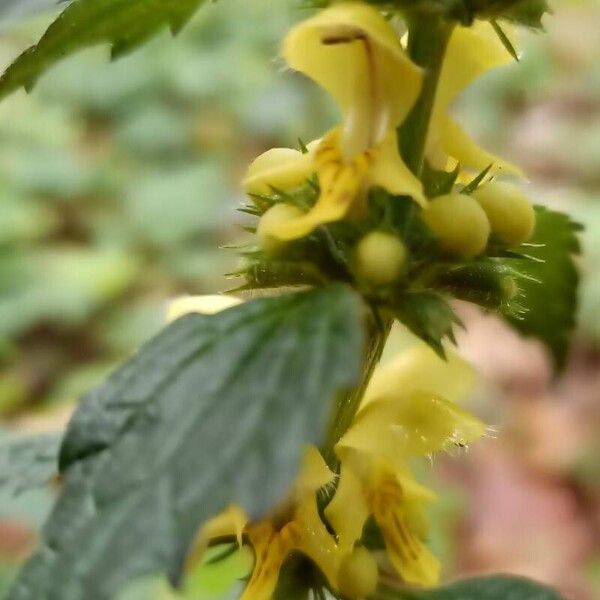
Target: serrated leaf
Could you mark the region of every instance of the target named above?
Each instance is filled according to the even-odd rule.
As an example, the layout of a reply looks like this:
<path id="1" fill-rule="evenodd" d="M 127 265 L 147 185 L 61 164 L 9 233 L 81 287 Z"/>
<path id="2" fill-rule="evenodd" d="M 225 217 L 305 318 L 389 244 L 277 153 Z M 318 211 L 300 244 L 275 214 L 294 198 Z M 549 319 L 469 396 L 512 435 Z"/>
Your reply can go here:
<path id="1" fill-rule="evenodd" d="M 372 600 L 562 600 L 560 595 L 550 587 L 525 578 L 516 576 L 493 575 L 459 581 L 449 585 L 433 589 L 424 590 L 406 589 L 396 589 L 389 587 L 385 587 L 372 596 Z"/>
<path id="2" fill-rule="evenodd" d="M 12 494 L 17 494 L 33 489 L 45 486 L 58 472 L 58 453 L 62 436 L 58 434 L 46 434 L 42 435 L 13 437 L 0 441 L 0 491 Z"/>
<path id="3" fill-rule="evenodd" d="M 462 325 L 460 320 L 446 300 L 441 296 L 432 292 L 410 292 L 403 295 L 395 304 L 393 308 L 395 317 L 411 331 L 425 342 L 441 357 L 446 358 L 442 341 L 446 338 L 454 342 L 453 329 L 455 325 Z"/>
<path id="4" fill-rule="evenodd" d="M 108 600 L 129 581 L 148 573 L 167 572 L 177 581 L 188 548 L 201 522 L 231 503 L 238 503 L 256 517 L 281 498 L 296 472 L 302 445 L 319 442 L 333 394 L 354 384 L 359 374 L 363 343 L 362 303 L 348 287 L 337 285 L 306 292 L 252 301 L 213 316 L 189 315 L 172 324 L 82 402 L 69 427 L 61 450 L 60 463 L 65 488 L 42 533 L 42 543 L 19 577 L 7 600 Z"/>
<path id="5" fill-rule="evenodd" d="M 110 44 L 113 58 L 132 50 L 163 29 L 167 26 L 176 34 L 206 0 L 74 0 L 48 28 L 38 43 L 27 50 L 10 65 L 0 79 L 0 99 L 21 87 L 30 90 L 41 75 L 58 61 L 75 52 L 87 47 L 103 43 Z"/>
<path id="6" fill-rule="evenodd" d="M 536 229 L 531 241 L 518 249 L 535 260 L 522 259 L 510 260 L 508 263 L 527 278 L 519 280 L 520 296 L 518 300 L 526 311 L 518 318 L 508 315 L 506 320 L 524 335 L 538 338 L 550 350 L 557 372 L 564 367 L 568 353 L 570 338 L 575 322 L 579 276 L 573 258 L 581 251 L 577 235 L 579 227 L 565 214 L 536 206 Z"/>

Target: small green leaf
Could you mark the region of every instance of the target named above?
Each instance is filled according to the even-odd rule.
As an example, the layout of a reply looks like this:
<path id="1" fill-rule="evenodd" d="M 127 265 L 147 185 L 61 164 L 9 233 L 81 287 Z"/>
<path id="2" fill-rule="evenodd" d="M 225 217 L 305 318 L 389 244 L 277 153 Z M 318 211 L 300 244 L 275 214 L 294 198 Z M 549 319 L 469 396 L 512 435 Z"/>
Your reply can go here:
<path id="1" fill-rule="evenodd" d="M 569 347 L 570 336 L 575 325 L 579 276 L 573 258 L 581 251 L 577 235 L 580 227 L 565 214 L 536 206 L 536 229 L 530 242 L 518 248 L 523 254 L 530 255 L 532 259 L 519 259 L 506 261 L 526 278 L 519 279 L 520 296 L 518 300 L 526 312 L 518 317 L 506 316 L 507 320 L 524 335 L 536 337 L 545 344 L 552 356 L 556 370 L 560 371 L 565 365 Z"/>
<path id="2" fill-rule="evenodd" d="M 445 337 L 454 342 L 453 326 L 458 325 L 462 327 L 462 323 L 446 300 L 438 294 L 430 292 L 410 292 L 403 295 L 395 304 L 393 308 L 395 316 L 411 331 L 429 345 L 440 357 L 445 358 L 445 352 L 442 343 Z"/>
<path id="3" fill-rule="evenodd" d="M 462 580 L 446 586 L 433 589 L 422 590 L 394 588 L 386 586 L 381 589 L 370 600 L 561 600 L 561 596 L 554 590 L 544 585 L 525 578 L 515 576 L 493 575 L 488 576 Z"/>
<path id="4" fill-rule="evenodd" d="M 432 168 L 425 160 L 422 177 L 425 195 L 430 198 L 450 193 L 452 190 L 460 171 L 459 165 L 451 172 Z"/>
<path id="5" fill-rule="evenodd" d="M 206 0 L 76 0 L 66 7 L 58 18 L 50 26 L 37 44 L 29 48 L 10 65 L 0 79 L 0 99 L 21 87 L 29 91 L 41 75 L 58 61 L 75 52 L 87 47 L 103 43 L 110 43 L 113 57 L 117 57 L 134 49 L 167 26 L 176 34 Z"/>
<path id="6" fill-rule="evenodd" d="M 46 485 L 58 471 L 58 452 L 62 436 L 58 434 L 46 434 L 42 435 L 13 437 L 0 441 L 0 491 L 17 494 Z"/>
<path id="7" fill-rule="evenodd" d="M 21 573 L 7 600 L 110 600 L 127 583 L 148 573 L 167 573 L 177 582 L 185 556 L 200 524 L 232 502 L 241 505 L 255 518 L 281 499 L 296 473 L 303 444 L 319 443 L 333 395 L 354 385 L 359 375 L 363 346 L 363 304 L 347 286 L 335 285 L 316 290 L 253 301 L 212 316 L 188 315 L 169 326 L 84 400 L 72 419 L 61 450 L 60 465 L 65 481 L 63 492 L 43 531 L 42 544 Z"/>
<path id="8" fill-rule="evenodd" d="M 519 62 L 519 57 L 517 52 L 512 43 L 504 31 L 496 20 L 491 20 L 491 24 L 498 37 L 505 48 L 514 59 L 515 61 Z"/>
<path id="9" fill-rule="evenodd" d="M 481 184 L 493 165 L 491 164 L 484 169 L 466 185 L 462 188 L 461 193 L 469 195 L 473 193 L 479 186 Z"/>

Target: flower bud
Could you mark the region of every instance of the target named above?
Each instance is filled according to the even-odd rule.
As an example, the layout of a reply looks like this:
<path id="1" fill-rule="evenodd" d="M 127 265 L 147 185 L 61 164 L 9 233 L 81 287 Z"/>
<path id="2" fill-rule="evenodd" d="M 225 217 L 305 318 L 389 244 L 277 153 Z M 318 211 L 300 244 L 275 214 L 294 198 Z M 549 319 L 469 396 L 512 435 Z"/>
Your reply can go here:
<path id="1" fill-rule="evenodd" d="M 399 278 L 406 262 L 407 250 L 402 240 L 391 234 L 379 231 L 373 231 L 363 237 L 357 245 L 355 253 L 356 269 L 360 277 L 375 285 L 385 285 L 391 283 Z"/>
<path id="2" fill-rule="evenodd" d="M 285 223 L 298 218 L 304 214 L 300 209 L 292 205 L 283 203 L 278 203 L 267 210 L 262 216 L 259 221 L 256 233 L 261 246 L 267 253 L 275 254 L 285 243 L 276 237 L 276 233 L 278 228 Z"/>
<path id="3" fill-rule="evenodd" d="M 378 581 L 378 567 L 374 557 L 369 550 L 363 547 L 357 547 L 343 558 L 340 567 L 338 577 L 340 593 L 345 597 L 354 600 L 358 600 L 370 596 L 375 592 Z"/>
<path id="4" fill-rule="evenodd" d="M 486 246 L 490 231 L 490 224 L 483 209 L 476 200 L 469 196 L 457 193 L 452 193 L 434 198 L 423 212 L 423 218 L 428 226 L 436 235 L 442 248 L 450 253 L 466 258 L 470 258 L 482 253 Z"/>
<path id="5" fill-rule="evenodd" d="M 473 197 L 479 202 L 486 214 L 490 223 L 492 231 L 504 242 L 510 246 L 516 246 L 528 240 L 532 235 L 535 225 L 535 214 L 532 204 L 519 188 L 509 184 L 498 182 L 491 182 L 480 187 L 473 193 Z"/>

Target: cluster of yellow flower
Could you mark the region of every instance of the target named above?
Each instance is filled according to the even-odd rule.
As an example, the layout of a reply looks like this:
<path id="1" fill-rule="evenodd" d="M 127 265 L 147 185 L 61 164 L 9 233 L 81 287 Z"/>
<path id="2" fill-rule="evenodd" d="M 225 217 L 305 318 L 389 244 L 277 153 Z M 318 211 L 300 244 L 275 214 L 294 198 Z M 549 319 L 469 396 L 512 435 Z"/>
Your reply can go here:
<path id="1" fill-rule="evenodd" d="M 249 167 L 244 182 L 246 190 L 252 197 L 273 195 L 275 191 L 293 192 L 315 175 L 319 185 L 319 194 L 314 205 L 307 209 L 279 200 L 261 216 L 257 231 L 262 248 L 268 253 L 280 249 L 282 245 L 310 234 L 317 226 L 345 219 L 355 219 L 365 216 L 368 190 L 379 186 L 394 197 L 410 198 L 421 207 L 420 215 L 437 239 L 443 252 L 463 258 L 471 258 L 485 252 L 490 234 L 507 246 L 518 246 L 531 236 L 535 223 L 533 207 L 521 191 L 508 183 L 486 182 L 469 195 L 456 186 L 455 191 L 431 199 L 426 196 L 421 180 L 406 165 L 399 150 L 397 131 L 415 104 L 423 85 L 423 70 L 411 61 L 404 47 L 406 42 L 390 22 L 371 6 L 358 2 L 340 2 L 294 27 L 283 41 L 283 57 L 289 67 L 308 76 L 332 96 L 341 109 L 341 124 L 309 144 L 302 151 L 285 148 L 272 149 L 259 156 Z M 425 146 L 425 158 L 431 168 L 450 170 L 460 165 L 459 183 L 467 183 L 470 173 L 488 169 L 490 175 L 520 176 L 519 169 L 479 147 L 458 123 L 449 116 L 449 106 L 459 92 L 487 70 L 510 62 L 512 57 L 489 22 L 477 21 L 470 27 L 456 26 L 449 40 L 436 91 Z M 388 284 L 401 273 L 407 252 L 402 240 L 395 236 L 377 231 L 357 247 L 357 272 L 375 284 Z"/>
<path id="2" fill-rule="evenodd" d="M 352 425 L 335 446 L 335 452 L 340 462 L 339 473 L 332 473 L 317 448 L 307 447 L 302 468 L 290 496 L 275 512 L 258 522 L 250 522 L 241 508 L 232 506 L 203 526 L 193 556 L 198 556 L 211 540 L 233 539 L 251 544 L 255 554 L 255 565 L 242 600 L 269 600 L 276 588 L 280 570 L 288 557 L 296 551 L 310 558 L 323 575 L 331 589 L 348 598 L 365 598 L 375 590 L 380 568 L 385 568 L 386 559 L 405 582 L 423 585 L 435 585 L 439 575 L 439 563 L 425 545 L 427 534 L 426 506 L 436 495 L 415 481 L 410 472 L 410 462 L 419 457 L 431 457 L 436 453 L 466 446 L 485 434 L 486 426 L 455 403 L 472 388 L 474 377 L 472 368 L 456 354 L 449 352 L 446 362 L 422 343 L 376 368 Z M 241 302 L 226 295 L 180 298 L 170 308 L 169 319 L 173 320 L 189 312 L 213 313 Z M 371 517 L 381 533 L 384 546 L 373 552 L 361 544 L 364 527 Z"/>
<path id="3" fill-rule="evenodd" d="M 448 114 L 449 106 L 458 93 L 486 70 L 512 60 L 510 54 L 490 23 L 481 21 L 470 27 L 454 26 L 441 69 L 425 143 L 425 157 L 429 168 L 450 171 L 460 164 L 457 184 L 451 192 L 429 198 L 420 177 L 404 163 L 399 147 L 397 131 L 419 98 L 424 80 L 423 70 L 409 59 L 401 33 L 372 6 L 358 2 L 338 2 L 293 28 L 283 42 L 283 57 L 290 67 L 308 76 L 331 94 L 341 108 L 342 123 L 301 150 L 275 148 L 259 156 L 249 168 L 243 184 L 253 198 L 278 197 L 260 216 L 257 233 L 263 252 L 277 254 L 285 245 L 310 235 L 317 227 L 342 220 L 359 220 L 367 211 L 367 194 L 372 187 L 383 188 L 394 201 L 414 201 L 443 252 L 468 260 L 484 252 L 491 234 L 504 246 L 518 246 L 531 236 L 535 223 L 535 212 L 526 197 L 513 185 L 489 181 L 468 190 L 468 171 L 519 176 L 519 169 L 481 149 Z M 366 598 L 375 591 L 381 572 L 393 571 L 407 584 L 434 585 L 439 578 L 439 563 L 427 547 L 426 507 L 435 494 L 415 481 L 409 468 L 416 459 L 467 445 L 485 434 L 485 425 L 455 404 L 474 383 L 471 367 L 450 351 L 445 362 L 423 343 L 376 369 L 354 418 L 333 449 L 336 460 L 327 464 L 318 448 L 308 447 L 303 466 L 290 495 L 277 509 L 256 523 L 248 519 L 241 508 L 233 506 L 204 525 L 199 535 L 195 556 L 210 543 L 227 537 L 252 546 L 256 561 L 242 600 L 269 600 L 275 591 L 281 569 L 295 551 L 310 560 L 328 588 L 341 598 Z M 353 253 L 355 274 L 375 285 L 387 285 L 401 277 L 408 252 L 400 236 L 374 228 L 359 239 Z M 172 306 L 170 319 L 188 312 L 215 312 L 239 301 L 229 297 L 185 298 Z M 304 207 L 285 200 L 310 180 L 318 193 L 312 206 Z M 378 533 L 376 542 L 366 540 L 364 533 L 372 524 Z"/>

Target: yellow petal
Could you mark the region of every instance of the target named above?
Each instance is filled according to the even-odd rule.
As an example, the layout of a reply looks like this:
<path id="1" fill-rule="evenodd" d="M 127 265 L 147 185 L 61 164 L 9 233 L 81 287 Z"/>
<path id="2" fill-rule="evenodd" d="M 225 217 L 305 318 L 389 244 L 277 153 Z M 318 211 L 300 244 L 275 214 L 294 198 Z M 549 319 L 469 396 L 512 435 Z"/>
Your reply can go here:
<path id="1" fill-rule="evenodd" d="M 388 463 L 391 468 L 398 466 L 398 461 L 404 462 L 405 455 L 401 454 L 406 448 L 406 440 L 397 438 L 391 426 L 397 418 L 397 409 L 392 402 L 385 401 L 376 401 L 371 403 L 361 410 L 355 418 L 352 425 L 336 445 L 336 452 L 341 456 L 349 450 L 355 450 Z"/>
<path id="2" fill-rule="evenodd" d="M 356 541 L 360 539 L 364 525 L 369 515 L 369 511 L 364 497 L 362 485 L 352 467 L 352 453 L 347 453 L 342 460 L 340 477 L 337 489 L 333 498 L 325 509 L 325 515 L 338 537 L 340 548 L 343 553 L 349 552 L 353 547 Z"/>
<path id="3" fill-rule="evenodd" d="M 294 548 L 309 557 L 320 569 L 332 586 L 337 586 L 336 579 L 340 561 L 343 556 L 340 549 L 322 521 L 317 508 L 316 497 L 312 495 L 302 502 L 296 511 L 295 520 L 287 527 L 293 527 L 296 531 L 291 535 L 294 539 Z"/>
<path id="4" fill-rule="evenodd" d="M 405 509 L 405 497 L 403 488 L 394 477 L 388 475 L 381 478 L 377 486 L 372 489 L 370 507 L 384 539 L 389 558 L 397 571 L 404 580 L 409 583 L 427 586 L 435 585 L 439 578 L 439 562 L 428 549 L 419 537 L 409 521 L 409 514 Z"/>
<path id="5" fill-rule="evenodd" d="M 243 299 L 228 295 L 203 295 L 201 296 L 183 296 L 176 299 L 171 302 L 168 307 L 166 320 L 169 323 L 187 314 L 193 313 L 206 314 L 214 314 L 240 304 L 243 303 Z"/>
<path id="6" fill-rule="evenodd" d="M 320 189 L 320 195 L 314 207 L 307 213 L 300 217 L 278 225 L 273 231 L 268 231 L 269 235 L 281 240 L 290 240 L 299 238 L 308 234 L 319 225 L 339 220 L 345 216 L 354 202 L 365 186 L 367 173 L 373 160 L 370 153 L 359 154 L 349 162 L 345 162 L 341 155 L 339 144 L 340 133 L 338 129 L 333 129 L 323 138 L 315 151 L 314 161 L 319 179 Z"/>
<path id="7" fill-rule="evenodd" d="M 313 446 L 307 446 L 304 452 L 301 470 L 296 480 L 296 489 L 299 494 L 313 493 L 320 488 L 325 486 L 333 480 L 334 476 L 317 448 Z"/>
<path id="8" fill-rule="evenodd" d="M 523 177 L 523 171 L 518 167 L 494 155 L 478 145 L 459 123 L 449 118 L 444 118 L 441 123 L 440 140 L 443 150 L 463 167 L 468 167 L 480 171 L 491 165 L 490 173 L 495 174 L 500 174 Z"/>
<path id="9" fill-rule="evenodd" d="M 486 21 L 476 21 L 471 27 L 456 27 L 451 35 L 438 85 L 434 107 L 434 116 L 441 116 L 447 109 L 454 98 L 477 78 L 490 69 L 510 63 L 514 60 L 504 46 L 490 23 Z"/>
<path id="10" fill-rule="evenodd" d="M 398 465 L 398 460 L 407 455 L 425 455 L 459 446 L 463 447 L 486 434 L 486 425 L 453 403 L 433 394 L 425 392 L 414 392 L 411 394 L 374 400 L 361 409 L 352 426 L 338 443 L 340 447 L 354 448 L 369 453 L 394 466 Z"/>
<path id="11" fill-rule="evenodd" d="M 453 157 L 458 158 L 444 146 L 454 143 L 454 151 L 461 151 L 465 158 L 471 161 L 481 159 L 483 155 L 476 151 L 473 143 L 469 146 L 464 139 L 466 134 L 457 130 L 448 132 L 447 111 L 454 98 L 476 79 L 488 70 L 510 63 L 513 59 L 504 46 L 490 23 L 486 21 L 477 21 L 470 27 L 456 27 L 450 38 L 436 93 L 427 143 L 427 156 L 431 164 L 435 166 L 443 165 L 444 157 L 440 154 L 444 150 Z M 493 161 L 487 161 L 482 167 L 472 166 L 483 169 Z M 505 32 L 511 37 L 508 28 Z M 451 141 L 456 135 L 456 142 Z"/>
<path id="12" fill-rule="evenodd" d="M 200 561 L 209 542 L 216 539 L 235 536 L 240 547 L 242 543 L 242 534 L 249 519 L 243 509 L 236 505 L 231 505 L 216 516 L 206 522 L 200 529 L 193 543 L 185 563 L 190 566 L 194 566 Z"/>
<path id="13" fill-rule="evenodd" d="M 420 206 L 425 206 L 427 202 L 424 195 L 421 182 L 408 168 L 400 156 L 398 149 L 395 131 L 391 131 L 384 140 L 381 146 L 374 154 L 374 160 L 369 175 L 372 184 L 382 187 L 392 195 L 410 195 Z"/>
<path id="14" fill-rule="evenodd" d="M 358 2 L 344 2 L 333 6 L 294 27 L 286 37 L 283 47 L 283 56 L 290 67 L 307 75 L 332 95 L 346 115 L 351 110 L 357 94 L 357 74 L 363 70 L 366 58 L 369 70 L 367 74 L 371 81 L 377 80 L 381 87 L 380 93 L 390 103 L 389 128 L 393 127 L 402 121 L 414 103 L 419 93 L 422 81 L 422 74 L 419 68 L 408 59 L 392 26 L 373 8 Z"/>
<path id="15" fill-rule="evenodd" d="M 377 367 L 366 391 L 363 403 L 365 405 L 375 399 L 400 394 L 410 394 L 416 391 L 428 391 L 455 402 L 460 400 L 473 388 L 475 381 L 475 373 L 473 367 L 452 350 L 447 350 L 447 360 L 443 360 L 428 346 L 424 344 L 418 344 L 413 347 L 399 353 L 397 357 Z"/>
<path id="16" fill-rule="evenodd" d="M 293 548 L 293 542 L 290 536 L 277 531 L 270 522 L 263 522 L 249 528 L 248 536 L 254 550 L 255 556 L 254 566 L 251 577 L 242 595 L 240 600 L 270 600 L 276 587 L 280 570 L 287 557 Z"/>
<path id="17" fill-rule="evenodd" d="M 285 190 L 289 190 L 301 186 L 314 171 L 312 152 L 303 153 L 294 149 L 284 148 L 274 148 L 258 156 L 250 165 L 242 182 L 246 193 L 259 195 L 272 193 L 273 188 Z"/>

